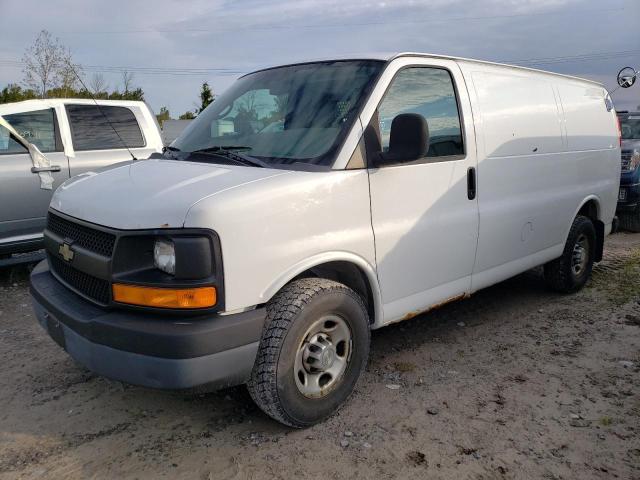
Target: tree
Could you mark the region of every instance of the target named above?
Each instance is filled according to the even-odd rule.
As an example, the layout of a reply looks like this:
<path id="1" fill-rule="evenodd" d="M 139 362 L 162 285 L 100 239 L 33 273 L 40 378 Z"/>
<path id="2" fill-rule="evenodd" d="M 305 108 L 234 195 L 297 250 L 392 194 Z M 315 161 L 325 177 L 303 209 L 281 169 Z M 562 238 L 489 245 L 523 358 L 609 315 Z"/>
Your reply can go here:
<path id="1" fill-rule="evenodd" d="M 41 98 L 46 98 L 49 89 L 58 86 L 69 89 L 75 86 L 76 79 L 71 69 L 78 66 L 73 65 L 70 50 L 66 48 L 46 30 L 42 30 L 33 44 L 25 50 L 22 60 L 24 64 L 24 84 L 31 89 L 36 91 Z"/>
<path id="2" fill-rule="evenodd" d="M 130 90 L 120 94 L 117 91 L 110 95 L 108 99 L 132 100 L 139 101 L 145 101 L 144 97 L 144 93 L 141 87 L 137 87 L 133 90 Z"/>
<path id="3" fill-rule="evenodd" d="M 163 122 L 171 119 L 170 114 L 170 113 L 167 107 L 164 106 L 160 108 L 160 112 L 156 115 L 157 119 L 161 126 L 162 126 Z"/>
<path id="4" fill-rule="evenodd" d="M 143 90 L 139 87 L 138 87 L 133 90 L 130 90 L 126 92 L 120 92 L 116 90 L 108 94 L 105 98 L 112 100 L 125 100 L 144 101 L 144 94 Z"/>
<path id="5" fill-rule="evenodd" d="M 196 118 L 196 112 L 190 111 L 186 111 L 186 112 L 180 115 L 179 118 L 181 120 L 191 120 Z"/>
<path id="6" fill-rule="evenodd" d="M 202 84 L 200 95 L 201 105 L 198 111 L 200 113 L 210 104 L 214 101 L 214 95 L 207 81 Z"/>
<path id="7" fill-rule="evenodd" d="M 89 85 L 94 95 L 99 96 L 102 92 L 106 93 L 108 89 L 108 86 L 103 74 L 99 73 L 94 73 L 90 81 Z"/>
<path id="8" fill-rule="evenodd" d="M 17 84 L 9 84 L 0 91 L 0 103 L 8 103 L 21 101 L 25 100 L 34 99 L 38 97 L 37 93 L 33 90 L 29 89 L 23 91 L 22 87 Z"/>
<path id="9" fill-rule="evenodd" d="M 256 99 L 256 91 L 252 91 L 245 94 L 242 103 L 238 107 L 238 116 L 242 116 L 242 118 L 246 118 L 247 120 L 254 121 L 258 119 L 258 111 L 257 109 L 258 105 Z"/>
<path id="10" fill-rule="evenodd" d="M 133 80 L 134 74 L 125 70 L 125 71 L 122 72 L 122 78 L 123 90 L 125 95 L 128 94 L 132 84 Z"/>
<path id="11" fill-rule="evenodd" d="M 65 57 L 57 72 L 57 83 L 64 93 L 64 97 L 69 97 L 74 94 L 75 90 L 79 88 L 79 77 L 83 75 L 83 70 L 80 64 L 73 64 L 70 49 L 65 49 Z"/>
<path id="12" fill-rule="evenodd" d="M 84 88 L 78 89 L 74 87 L 68 87 L 60 86 L 50 88 L 47 92 L 47 97 L 52 98 L 84 98 L 89 99 L 93 98 L 117 100 L 129 100 L 144 101 L 144 91 L 139 87 L 126 93 L 122 93 L 116 90 L 110 93 L 106 91 L 95 93 Z M 0 103 L 16 102 L 40 97 L 39 92 L 29 89 L 24 89 L 16 84 L 9 84 L 0 91 Z"/>

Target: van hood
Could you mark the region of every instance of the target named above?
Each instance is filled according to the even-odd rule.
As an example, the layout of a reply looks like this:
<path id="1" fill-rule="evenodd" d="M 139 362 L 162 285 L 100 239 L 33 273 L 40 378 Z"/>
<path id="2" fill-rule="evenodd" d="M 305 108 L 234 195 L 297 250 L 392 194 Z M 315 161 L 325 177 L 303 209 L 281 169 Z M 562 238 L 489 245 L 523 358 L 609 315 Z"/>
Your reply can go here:
<path id="1" fill-rule="evenodd" d="M 198 201 L 226 190 L 271 177 L 291 173 L 282 170 L 158 159 L 149 159 L 117 165 L 99 172 L 87 172 L 72 178 L 60 186 L 54 193 L 51 204 L 53 209 L 79 219 L 105 226 L 122 229 L 182 228 L 190 207 Z"/>

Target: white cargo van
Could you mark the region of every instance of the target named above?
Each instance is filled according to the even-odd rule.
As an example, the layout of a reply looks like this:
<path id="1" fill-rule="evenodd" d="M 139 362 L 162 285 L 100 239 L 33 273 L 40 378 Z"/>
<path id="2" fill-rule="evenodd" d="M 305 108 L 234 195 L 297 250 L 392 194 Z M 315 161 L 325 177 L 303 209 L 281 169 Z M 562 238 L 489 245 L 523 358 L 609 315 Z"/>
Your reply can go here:
<path id="1" fill-rule="evenodd" d="M 49 258 L 32 272 L 32 293 L 39 322 L 70 355 L 87 368 L 111 378 L 158 388 L 185 388 L 206 384 L 219 387 L 247 382 L 252 397 L 267 414 L 288 425 L 302 427 L 318 422 L 336 410 L 349 397 L 368 359 L 370 330 L 408 318 L 542 264 L 549 285 L 560 292 L 573 292 L 585 285 L 594 262 L 601 260 L 604 238 L 610 231 L 616 205 L 620 172 L 620 140 L 615 112 L 604 88 L 595 82 L 545 72 L 466 59 L 422 54 L 402 54 L 391 57 L 311 62 L 266 69 L 242 77 L 191 123 L 162 156 L 72 178 L 55 191 L 44 236 Z"/>

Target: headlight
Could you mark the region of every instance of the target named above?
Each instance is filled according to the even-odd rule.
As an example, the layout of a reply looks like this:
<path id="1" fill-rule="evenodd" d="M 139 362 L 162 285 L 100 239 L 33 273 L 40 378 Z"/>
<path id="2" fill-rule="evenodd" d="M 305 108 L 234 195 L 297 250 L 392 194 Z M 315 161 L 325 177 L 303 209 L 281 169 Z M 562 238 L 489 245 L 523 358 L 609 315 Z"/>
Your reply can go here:
<path id="1" fill-rule="evenodd" d="M 156 240 L 154 247 L 154 263 L 155 267 L 162 271 L 172 275 L 175 275 L 175 248 L 173 242 L 166 240 Z"/>

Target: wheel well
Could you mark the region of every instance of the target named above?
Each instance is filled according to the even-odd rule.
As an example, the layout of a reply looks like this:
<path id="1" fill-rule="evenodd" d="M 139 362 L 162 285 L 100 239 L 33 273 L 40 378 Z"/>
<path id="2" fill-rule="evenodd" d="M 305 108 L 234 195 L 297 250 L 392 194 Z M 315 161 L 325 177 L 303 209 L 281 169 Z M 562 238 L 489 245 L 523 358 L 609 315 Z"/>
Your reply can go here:
<path id="1" fill-rule="evenodd" d="M 315 266 L 300 274 L 295 278 L 305 278 L 312 277 L 323 278 L 340 282 L 353 290 L 360 295 L 368 311 L 370 323 L 375 322 L 375 312 L 373 295 L 373 291 L 365 273 L 356 265 L 347 261 L 334 261 Z"/>
<path id="2" fill-rule="evenodd" d="M 595 199 L 591 199 L 584 204 L 579 210 L 578 214 L 589 218 L 593 223 L 596 233 L 596 249 L 594 259 L 597 262 L 601 261 L 603 256 L 604 240 L 604 223 L 599 218 L 599 206 Z"/>

